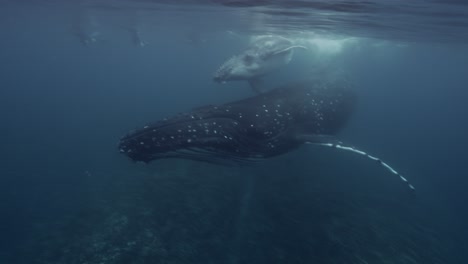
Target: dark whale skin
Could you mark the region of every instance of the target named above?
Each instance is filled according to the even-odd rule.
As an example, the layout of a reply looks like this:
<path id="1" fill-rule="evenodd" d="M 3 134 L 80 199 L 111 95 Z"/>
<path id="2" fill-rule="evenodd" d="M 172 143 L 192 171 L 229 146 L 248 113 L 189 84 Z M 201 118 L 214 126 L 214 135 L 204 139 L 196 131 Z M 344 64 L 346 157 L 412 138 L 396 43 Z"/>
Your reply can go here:
<path id="1" fill-rule="evenodd" d="M 322 136 L 333 136 L 342 129 L 354 109 L 356 97 L 352 90 L 345 86 L 321 82 L 300 82 L 275 89 L 253 97 L 220 105 L 211 105 L 200 107 L 148 125 L 142 129 L 134 131 L 121 138 L 119 146 L 119 151 L 134 161 L 141 161 L 147 163 L 154 160 L 166 158 L 183 158 L 214 163 L 234 163 L 259 160 L 287 153 L 305 143 L 297 135 Z"/>

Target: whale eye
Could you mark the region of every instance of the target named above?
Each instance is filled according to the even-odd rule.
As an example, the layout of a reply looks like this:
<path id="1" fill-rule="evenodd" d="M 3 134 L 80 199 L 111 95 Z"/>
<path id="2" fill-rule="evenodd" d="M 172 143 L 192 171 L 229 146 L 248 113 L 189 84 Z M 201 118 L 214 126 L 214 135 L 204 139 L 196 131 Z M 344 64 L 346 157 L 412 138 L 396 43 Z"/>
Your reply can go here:
<path id="1" fill-rule="evenodd" d="M 255 58 L 251 55 L 247 55 L 249 54 L 243 56 L 243 61 L 244 61 L 246 65 L 251 65 L 253 63 L 254 59 Z"/>

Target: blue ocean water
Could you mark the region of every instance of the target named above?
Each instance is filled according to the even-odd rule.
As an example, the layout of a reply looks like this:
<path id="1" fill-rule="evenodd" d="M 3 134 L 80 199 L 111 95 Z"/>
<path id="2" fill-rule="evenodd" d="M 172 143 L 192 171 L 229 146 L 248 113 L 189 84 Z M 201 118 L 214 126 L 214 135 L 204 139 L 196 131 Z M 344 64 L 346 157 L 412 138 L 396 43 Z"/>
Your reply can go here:
<path id="1" fill-rule="evenodd" d="M 12 1 L 2 0 L 0 4 L 0 107 L 2 148 L 0 163 L 0 263 L 389 263 L 467 263 L 468 229 L 466 163 L 468 149 L 466 111 L 468 72 L 468 6 L 462 1 L 179 1 Z M 254 36 L 275 33 L 292 39 L 309 49 L 296 51 L 290 64 L 276 73 L 265 77 L 264 85 L 274 87 L 307 78 L 325 79 L 345 78 L 351 81 L 358 96 L 358 108 L 338 138 L 385 160 L 411 181 L 417 190 L 413 195 L 391 174 L 360 156 L 324 148 L 307 146 L 249 167 L 226 167 L 179 159 L 159 160 L 146 165 L 132 162 L 118 151 L 118 140 L 129 131 L 150 122 L 204 105 L 224 103 L 255 95 L 246 82 L 238 81 L 221 85 L 212 81 L 213 72 L 228 58 L 246 48 Z"/>

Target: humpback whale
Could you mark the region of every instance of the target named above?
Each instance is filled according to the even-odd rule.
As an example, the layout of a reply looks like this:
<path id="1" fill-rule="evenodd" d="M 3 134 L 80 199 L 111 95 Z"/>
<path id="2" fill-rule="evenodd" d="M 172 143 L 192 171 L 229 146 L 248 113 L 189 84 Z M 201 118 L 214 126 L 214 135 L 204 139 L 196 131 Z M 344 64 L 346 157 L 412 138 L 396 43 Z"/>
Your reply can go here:
<path id="1" fill-rule="evenodd" d="M 258 37 L 246 51 L 232 57 L 223 63 L 215 73 L 213 77 L 214 82 L 223 83 L 229 81 L 240 80 L 244 80 L 248 81 L 251 87 L 255 92 L 260 93 L 261 89 L 260 85 L 261 77 L 269 73 L 286 65 L 291 61 L 293 54 L 295 48 L 307 49 L 302 46 L 294 45 L 292 41 L 280 36 L 269 35 Z"/>
<path id="2" fill-rule="evenodd" d="M 313 144 L 351 152 L 362 155 L 376 162 L 397 176 L 413 190 L 415 189 L 405 178 L 386 163 L 377 158 L 357 149 L 344 145 L 336 139 L 336 135 L 344 126 L 352 113 L 356 103 L 356 96 L 350 89 L 336 85 L 330 85 L 319 82 L 301 82 L 281 87 L 246 99 L 219 105 L 209 105 L 197 108 L 147 125 L 122 137 L 119 144 L 119 151 L 127 156 L 132 160 L 148 163 L 154 160 L 169 158 L 182 158 L 218 164 L 229 165 L 256 162 L 275 156 L 287 153 L 305 144 Z"/>

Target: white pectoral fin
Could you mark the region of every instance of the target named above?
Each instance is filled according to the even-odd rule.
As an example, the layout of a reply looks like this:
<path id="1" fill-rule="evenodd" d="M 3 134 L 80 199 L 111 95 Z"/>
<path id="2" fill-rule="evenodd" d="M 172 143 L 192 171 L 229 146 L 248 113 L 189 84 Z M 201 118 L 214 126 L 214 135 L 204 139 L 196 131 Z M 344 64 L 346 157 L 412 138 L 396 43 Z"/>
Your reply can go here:
<path id="1" fill-rule="evenodd" d="M 295 45 L 295 46 L 290 47 L 293 48 L 297 48 L 307 50 L 308 50 L 310 49 L 304 46 L 299 45 Z"/>
<path id="2" fill-rule="evenodd" d="M 295 46 L 291 46 L 281 50 L 279 50 L 273 53 L 273 55 L 277 55 L 284 54 L 291 51 L 296 48 L 308 50 L 308 48 L 304 46 L 296 45 Z"/>
<path id="3" fill-rule="evenodd" d="M 291 60 L 293 56 L 293 49 L 298 48 L 307 49 L 306 47 L 302 46 L 291 46 L 284 49 L 273 51 L 275 52 L 268 53 L 262 56 L 262 59 L 271 61 L 277 59 L 281 60 L 282 61 L 286 64 L 288 64 Z"/>
<path id="4" fill-rule="evenodd" d="M 407 179 L 385 162 L 378 157 L 372 156 L 367 153 L 356 148 L 344 145 L 342 142 L 338 141 L 335 137 L 331 136 L 323 135 L 300 135 L 296 138 L 305 143 L 334 148 L 339 150 L 348 151 L 363 156 L 372 161 L 374 161 L 393 174 L 399 177 L 402 182 L 406 184 L 411 191 L 415 191 L 415 187 L 409 183 Z"/>

